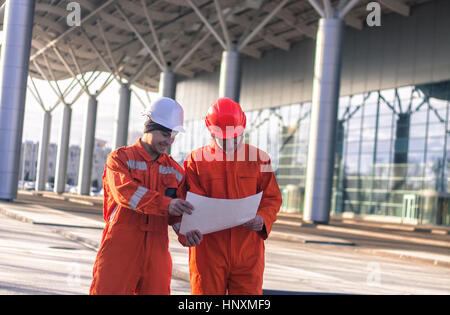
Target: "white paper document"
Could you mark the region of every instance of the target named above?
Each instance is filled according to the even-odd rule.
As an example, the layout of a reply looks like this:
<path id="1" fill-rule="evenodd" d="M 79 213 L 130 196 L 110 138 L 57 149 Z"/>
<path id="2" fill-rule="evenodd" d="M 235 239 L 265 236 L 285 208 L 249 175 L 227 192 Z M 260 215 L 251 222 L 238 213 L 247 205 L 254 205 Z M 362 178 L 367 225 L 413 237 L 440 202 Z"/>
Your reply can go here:
<path id="1" fill-rule="evenodd" d="M 180 233 L 184 235 L 188 232 L 194 230 L 199 230 L 202 234 L 206 234 L 222 230 L 243 224 L 253 219 L 256 215 L 262 196 L 262 192 L 242 199 L 223 199 L 209 198 L 189 192 L 187 194 L 186 200 L 193 205 L 194 209 L 192 215 L 184 214 L 181 222 Z"/>

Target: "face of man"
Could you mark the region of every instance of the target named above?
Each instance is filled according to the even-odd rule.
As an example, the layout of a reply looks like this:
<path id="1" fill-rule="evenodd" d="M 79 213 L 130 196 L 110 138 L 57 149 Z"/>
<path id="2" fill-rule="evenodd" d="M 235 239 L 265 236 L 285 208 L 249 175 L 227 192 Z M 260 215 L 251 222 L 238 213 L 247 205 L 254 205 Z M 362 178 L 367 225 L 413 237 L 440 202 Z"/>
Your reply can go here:
<path id="1" fill-rule="evenodd" d="M 150 151 L 150 155 L 155 155 L 157 156 L 166 152 L 169 147 L 174 141 L 176 133 L 158 130 L 155 130 L 150 132 L 145 133 L 144 137 L 141 139 L 146 143 L 147 147 Z"/>
<path id="2" fill-rule="evenodd" d="M 224 139 L 222 139 L 214 137 L 215 142 L 220 149 L 226 153 L 231 153 L 236 151 L 241 146 L 243 142 L 244 136 L 243 134 L 240 135 L 234 138 Z"/>

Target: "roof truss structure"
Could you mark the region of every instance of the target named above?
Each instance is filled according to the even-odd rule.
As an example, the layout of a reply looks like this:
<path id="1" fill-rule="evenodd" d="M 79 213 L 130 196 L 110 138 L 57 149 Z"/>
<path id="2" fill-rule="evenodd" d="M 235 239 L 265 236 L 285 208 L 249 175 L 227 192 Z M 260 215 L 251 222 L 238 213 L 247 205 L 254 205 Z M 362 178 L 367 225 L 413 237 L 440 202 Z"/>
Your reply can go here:
<path id="1" fill-rule="evenodd" d="M 353 9 L 345 17 L 345 21 L 348 26 L 362 30 L 367 13 L 366 7 L 370 0 L 77 0 L 81 7 L 81 26 L 68 26 L 67 20 L 69 0 L 37 0 L 35 12 L 30 68 L 30 75 L 36 78 L 58 80 L 65 79 L 94 70 L 111 72 L 117 80 L 134 84 L 146 90 L 157 91 L 160 72 L 170 69 L 183 76 L 192 77 L 201 72 L 213 72 L 220 64 L 222 51 L 234 44 L 240 45 L 240 51 L 245 55 L 260 59 L 265 52 L 274 49 L 290 50 L 292 45 L 307 38 L 314 38 L 321 11 L 325 15 L 332 14 L 333 8 L 344 8 L 352 2 L 357 2 Z M 412 5 L 425 2 L 430 0 L 379 0 L 384 15 L 392 13 L 408 16 Z M 1 8 L 0 15 L 4 14 Z"/>

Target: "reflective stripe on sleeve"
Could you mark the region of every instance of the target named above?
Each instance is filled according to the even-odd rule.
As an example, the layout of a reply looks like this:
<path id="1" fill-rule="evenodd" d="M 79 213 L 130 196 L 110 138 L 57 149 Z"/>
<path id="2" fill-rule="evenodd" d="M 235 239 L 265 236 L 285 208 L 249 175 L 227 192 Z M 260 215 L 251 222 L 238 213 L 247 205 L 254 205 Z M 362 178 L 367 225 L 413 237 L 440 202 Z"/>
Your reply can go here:
<path id="1" fill-rule="evenodd" d="M 139 203 L 145 194 L 148 190 L 148 189 L 142 186 L 138 186 L 137 190 L 135 192 L 130 199 L 129 204 L 131 209 L 136 210 L 137 207 Z"/>

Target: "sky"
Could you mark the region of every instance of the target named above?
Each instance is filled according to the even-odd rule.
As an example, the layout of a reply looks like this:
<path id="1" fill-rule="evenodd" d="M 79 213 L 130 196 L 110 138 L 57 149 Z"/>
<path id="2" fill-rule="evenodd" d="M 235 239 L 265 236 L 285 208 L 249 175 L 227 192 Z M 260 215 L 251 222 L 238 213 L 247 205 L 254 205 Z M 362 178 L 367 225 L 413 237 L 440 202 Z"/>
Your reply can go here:
<path id="1" fill-rule="evenodd" d="M 117 109 L 119 102 L 119 93 L 120 85 L 115 79 L 98 97 L 97 119 L 95 137 L 106 141 L 108 147 L 112 147 L 114 128 L 114 122 Z M 44 111 L 29 89 L 27 89 L 23 133 L 22 142 L 27 141 L 40 142 L 42 132 Z M 84 93 L 72 106 L 72 119 L 70 137 L 70 145 L 76 145 L 81 146 L 82 140 L 84 115 L 88 101 L 88 96 Z M 142 132 L 145 118 L 142 114 L 144 107 L 134 93 L 131 94 L 131 100 L 129 126 L 129 134 L 136 135 Z M 44 105 L 47 110 L 55 105 L 58 99 L 57 95 L 52 89 L 47 81 L 35 79 L 33 79 Z M 62 116 L 62 104 L 59 104 L 52 112 L 52 120 L 50 140 L 51 143 L 58 143 L 59 133 Z M 100 87 L 109 75 L 103 72 L 94 83 L 90 89 L 91 93 Z M 132 88 L 140 97 L 143 102 L 148 106 L 150 102 L 149 101 L 145 91 L 134 86 Z M 78 84 L 68 96 L 67 99 L 70 103 L 81 88 Z M 58 81 L 59 86 L 62 91 L 71 83 L 72 79 Z M 29 87 L 34 91 L 32 83 L 28 78 Z M 156 93 L 149 93 L 150 99 L 155 97 Z M 88 78 L 90 73 L 84 76 Z M 55 88 L 54 82 L 51 82 Z"/>

